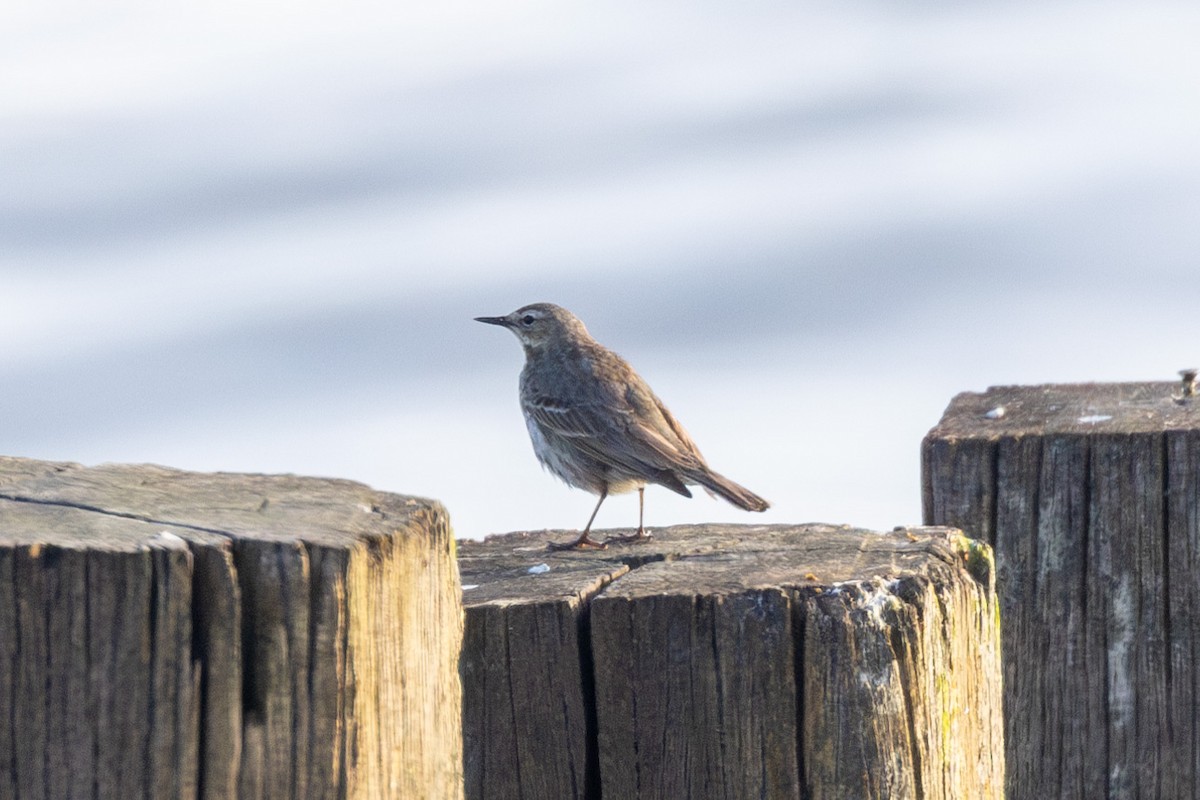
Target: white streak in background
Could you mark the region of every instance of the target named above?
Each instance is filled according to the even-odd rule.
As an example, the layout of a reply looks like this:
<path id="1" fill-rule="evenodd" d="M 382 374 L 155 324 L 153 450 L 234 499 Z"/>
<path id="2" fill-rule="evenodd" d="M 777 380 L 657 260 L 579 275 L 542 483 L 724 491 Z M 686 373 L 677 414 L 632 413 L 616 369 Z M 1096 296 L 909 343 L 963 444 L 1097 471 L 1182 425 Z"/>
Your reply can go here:
<path id="1" fill-rule="evenodd" d="M 181 7 L 131 3 L 119 9 L 32 4 L 0 11 L 0 403 L 7 427 L 1 452 L 91 461 L 154 460 L 178 466 L 333 474 L 445 500 L 461 533 L 580 525 L 592 501 L 538 472 L 514 400 L 520 350 L 468 321 L 534 300 L 556 300 L 580 313 L 600 339 L 626 354 L 690 428 L 714 466 L 774 501 L 770 522 L 819 519 L 885 528 L 918 521 L 917 443 L 954 392 L 1003 383 L 1170 378 L 1179 363 L 1193 363 L 1200 176 L 1200 60 L 1193 55 L 1200 10 L 1184 3 L 1028 3 L 937 7 L 875 3 L 748 7 L 449 3 L 425 7 L 311 4 Z M 734 509 L 660 493 L 646 499 L 655 523 L 749 520 Z M 630 526 L 629 499 L 606 503 L 601 524 Z"/>

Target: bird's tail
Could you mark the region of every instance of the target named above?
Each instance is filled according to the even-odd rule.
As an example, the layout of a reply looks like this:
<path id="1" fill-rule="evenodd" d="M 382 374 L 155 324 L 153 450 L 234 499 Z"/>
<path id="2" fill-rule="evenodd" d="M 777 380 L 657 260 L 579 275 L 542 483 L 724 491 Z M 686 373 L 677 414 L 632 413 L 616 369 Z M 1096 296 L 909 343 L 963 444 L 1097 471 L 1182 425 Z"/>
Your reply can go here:
<path id="1" fill-rule="evenodd" d="M 697 483 L 734 505 L 748 511 L 766 511 L 770 504 L 766 500 L 740 485 L 711 470 L 706 470 L 689 476 Z"/>

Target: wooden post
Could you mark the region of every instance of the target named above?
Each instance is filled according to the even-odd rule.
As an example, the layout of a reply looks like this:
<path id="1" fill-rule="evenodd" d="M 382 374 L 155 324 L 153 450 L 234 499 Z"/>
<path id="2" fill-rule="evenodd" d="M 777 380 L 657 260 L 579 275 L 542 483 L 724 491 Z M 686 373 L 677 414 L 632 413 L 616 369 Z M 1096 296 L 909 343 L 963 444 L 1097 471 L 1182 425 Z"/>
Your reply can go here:
<path id="1" fill-rule="evenodd" d="M 512 534 L 458 544 L 467 614 L 463 655 L 465 771 L 468 799 L 613 798 L 1000 798 L 1003 792 L 1003 748 L 1000 713 L 999 637 L 989 549 L 946 529 L 914 529 L 886 534 L 829 526 L 721 526 L 661 528 L 649 543 L 589 552 L 546 552 L 546 541 L 568 539 L 570 532 Z"/>
<path id="2" fill-rule="evenodd" d="M 456 668 L 462 632 L 459 589 L 447 516 L 438 503 L 383 493 L 346 481 L 280 476 L 189 473 L 149 466 L 84 467 L 0 457 L 0 798 L 66 798 L 461 798 L 460 691 Z"/>
<path id="3" fill-rule="evenodd" d="M 1200 725 L 1194 713 L 1200 687 L 1200 428 L 1200 409 L 1176 383 L 1002 387 L 957 396 L 923 444 L 925 521 L 956 526 L 994 544 L 1002 615 L 1009 798 L 1194 797 L 1200 792 Z"/>

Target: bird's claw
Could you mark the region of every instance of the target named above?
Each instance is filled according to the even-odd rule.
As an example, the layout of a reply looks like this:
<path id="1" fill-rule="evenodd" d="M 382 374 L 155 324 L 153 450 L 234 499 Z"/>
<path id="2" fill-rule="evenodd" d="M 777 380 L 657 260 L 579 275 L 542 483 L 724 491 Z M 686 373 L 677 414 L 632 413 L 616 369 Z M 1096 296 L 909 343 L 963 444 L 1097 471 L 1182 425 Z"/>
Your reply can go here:
<path id="1" fill-rule="evenodd" d="M 644 542 L 652 539 L 652 535 L 644 530 L 644 528 L 639 528 L 635 533 L 626 535 L 618 535 L 607 538 L 604 542 L 605 545 L 612 543 L 635 543 Z"/>
<path id="2" fill-rule="evenodd" d="M 568 543 L 559 543 L 551 542 L 547 544 L 547 549 L 551 551 L 584 550 L 589 549 L 603 550 L 607 548 L 607 540 L 602 542 L 591 539 L 586 533 L 578 539 Z"/>

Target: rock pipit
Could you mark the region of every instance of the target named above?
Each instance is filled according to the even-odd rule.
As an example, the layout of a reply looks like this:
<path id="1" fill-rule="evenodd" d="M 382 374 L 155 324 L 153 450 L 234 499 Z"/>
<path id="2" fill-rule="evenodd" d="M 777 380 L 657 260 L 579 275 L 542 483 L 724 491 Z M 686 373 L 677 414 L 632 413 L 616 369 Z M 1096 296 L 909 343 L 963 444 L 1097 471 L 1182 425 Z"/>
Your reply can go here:
<path id="1" fill-rule="evenodd" d="M 689 435 L 644 381 L 622 358 L 593 339 L 580 320 L 564 308 L 548 303 L 531 304 L 502 317 L 480 317 L 475 320 L 511 329 L 523 346 L 527 358 L 520 377 L 520 402 L 535 453 L 542 465 L 569 485 L 599 495 L 598 501 L 580 537 L 568 545 L 551 545 L 552 549 L 602 548 L 612 541 L 636 541 L 648 538 L 643 523 L 645 485 L 658 484 L 691 498 L 687 485 L 699 485 L 744 510 L 763 511 L 769 507 L 766 500 L 710 469 Z M 607 494 L 627 492 L 636 488 L 639 493 L 639 524 L 636 534 L 598 542 L 589 537 L 590 528 Z"/>

